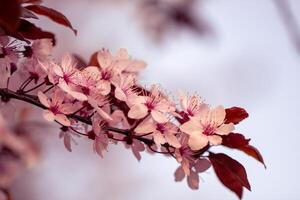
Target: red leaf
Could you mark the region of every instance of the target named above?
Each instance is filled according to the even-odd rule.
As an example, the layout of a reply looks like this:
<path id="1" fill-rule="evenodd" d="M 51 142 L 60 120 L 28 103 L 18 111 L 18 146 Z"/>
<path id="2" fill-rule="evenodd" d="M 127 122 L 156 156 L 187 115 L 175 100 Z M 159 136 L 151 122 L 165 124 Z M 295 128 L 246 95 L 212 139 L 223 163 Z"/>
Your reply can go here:
<path id="1" fill-rule="evenodd" d="M 44 6 L 38 5 L 30 5 L 25 7 L 27 8 L 27 9 L 32 11 L 36 13 L 37 14 L 42 15 L 48 17 L 52 20 L 57 23 L 65 26 L 70 28 L 74 32 L 75 36 L 77 34 L 77 30 L 73 28 L 71 22 L 61 13 L 51 8 L 48 8 Z"/>
<path id="2" fill-rule="evenodd" d="M 55 43 L 55 38 L 54 34 L 50 32 L 44 31 L 38 27 L 37 27 L 32 23 L 21 18 L 20 23 L 18 30 L 18 33 L 24 37 L 28 39 L 34 40 L 37 39 L 48 38 L 53 40 L 53 43 Z"/>
<path id="3" fill-rule="evenodd" d="M 238 148 L 242 147 L 246 145 L 248 145 L 248 144 L 250 140 L 251 139 L 245 139 L 245 138 L 242 134 L 236 133 L 230 133 L 230 134 L 222 136 L 222 145 L 223 145 L 230 148 Z"/>
<path id="4" fill-rule="evenodd" d="M 264 162 L 263 158 L 258 149 L 253 146 L 249 145 L 245 145 L 247 146 L 244 146 L 238 149 L 244 152 L 250 156 L 254 158 L 258 161 L 262 163 L 266 169 L 266 166 Z"/>
<path id="5" fill-rule="evenodd" d="M 0 0 L 0 26 L 4 27 L 2 28 L 9 32 L 15 32 L 18 26 L 19 18 L 21 14 L 21 9 L 20 4 L 18 0 Z"/>
<path id="6" fill-rule="evenodd" d="M 263 158 L 259 151 L 254 147 L 250 145 L 249 144 L 250 139 L 245 139 L 245 138 L 242 134 L 236 133 L 230 133 L 229 135 L 223 136 L 222 137 L 222 145 L 227 147 L 237 149 L 244 152 L 255 159 L 263 164 L 266 169 L 266 167 Z"/>
<path id="7" fill-rule="evenodd" d="M 228 156 L 224 154 L 220 153 L 219 154 L 210 153 L 209 158 L 215 171 L 217 176 L 219 179 L 223 184 L 225 186 L 235 193 L 241 200 L 243 192 L 243 187 L 248 188 L 246 189 L 251 190 L 251 188 L 247 178 L 246 170 L 245 169 L 240 163 Z"/>
<path id="8" fill-rule="evenodd" d="M 229 108 L 225 109 L 226 113 L 225 122 L 226 124 L 231 123 L 237 124 L 249 116 L 245 109 L 238 107 L 231 107 L 233 108 Z"/>

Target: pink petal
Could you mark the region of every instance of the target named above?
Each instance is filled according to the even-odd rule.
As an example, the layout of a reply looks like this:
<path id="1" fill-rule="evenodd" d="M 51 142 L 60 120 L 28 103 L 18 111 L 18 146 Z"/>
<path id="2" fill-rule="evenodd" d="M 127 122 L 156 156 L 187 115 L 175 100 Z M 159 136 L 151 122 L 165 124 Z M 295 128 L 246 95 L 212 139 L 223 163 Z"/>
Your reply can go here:
<path id="1" fill-rule="evenodd" d="M 127 101 L 127 96 L 126 95 L 121 88 L 117 87 L 116 86 L 115 93 L 115 97 L 120 100 L 123 101 Z"/>
<path id="2" fill-rule="evenodd" d="M 189 147 L 193 150 L 199 150 L 206 146 L 208 143 L 208 137 L 202 134 L 198 134 L 200 135 L 196 135 L 190 136 L 188 143 Z"/>
<path id="3" fill-rule="evenodd" d="M 151 113 L 151 115 L 156 122 L 160 123 L 164 123 L 168 121 L 168 118 L 162 113 L 156 110 L 152 110 Z"/>
<path id="4" fill-rule="evenodd" d="M 80 92 L 74 91 L 69 91 L 69 94 L 76 99 L 80 101 L 87 101 L 87 96 Z"/>
<path id="5" fill-rule="evenodd" d="M 185 174 L 181 166 L 179 167 L 178 167 L 174 174 L 175 178 L 175 181 L 178 182 L 182 181 L 184 179 L 185 175 Z"/>
<path id="6" fill-rule="evenodd" d="M 44 110 L 43 113 L 43 117 L 48 121 L 54 121 L 55 117 L 53 113 L 52 112 L 48 110 Z"/>
<path id="7" fill-rule="evenodd" d="M 107 135 L 101 134 L 98 136 L 97 136 L 93 145 L 93 148 L 94 150 L 99 156 L 103 158 L 103 153 L 102 153 L 104 150 L 107 151 L 108 144 L 108 140 Z"/>
<path id="8" fill-rule="evenodd" d="M 69 72 L 70 69 L 74 69 L 73 68 L 75 64 L 75 62 L 73 56 L 69 53 L 65 53 L 62 58 L 61 63 L 62 70 L 66 72 Z"/>
<path id="9" fill-rule="evenodd" d="M 58 76 L 61 77 L 65 76 L 64 75 L 64 74 L 61 67 L 59 65 L 53 64 L 52 68 L 54 73 Z"/>
<path id="10" fill-rule="evenodd" d="M 65 133 L 64 136 L 64 140 L 63 138 L 65 148 L 70 152 L 72 152 L 71 143 L 71 137 L 69 133 Z"/>
<path id="11" fill-rule="evenodd" d="M 153 132 L 156 128 L 155 124 L 152 121 L 148 120 L 145 122 L 143 122 L 136 127 L 134 131 L 138 134 L 144 134 Z"/>
<path id="12" fill-rule="evenodd" d="M 97 112 L 104 120 L 108 121 L 112 121 L 113 120 L 108 113 L 107 113 L 99 107 L 98 106 L 95 108 Z"/>
<path id="13" fill-rule="evenodd" d="M 105 96 L 109 94 L 111 90 L 111 83 L 108 81 L 106 81 L 102 80 L 100 84 L 100 88 L 98 87 L 100 89 L 101 93 L 101 94 Z"/>
<path id="14" fill-rule="evenodd" d="M 183 91 L 179 91 L 179 98 L 180 104 L 183 110 L 185 111 L 186 110 L 188 106 L 187 101 L 187 96 Z"/>
<path id="15" fill-rule="evenodd" d="M 64 100 L 65 94 L 62 90 L 58 89 L 56 89 L 53 95 L 52 100 L 53 104 L 61 105 L 62 104 Z"/>
<path id="16" fill-rule="evenodd" d="M 62 79 L 60 79 L 59 82 L 58 86 L 64 91 L 69 94 L 76 99 L 80 101 L 85 101 L 87 100 L 87 96 L 80 92 L 74 91 L 73 91 L 67 83 Z"/>
<path id="17" fill-rule="evenodd" d="M 40 91 L 38 91 L 38 95 L 37 93 L 40 102 L 45 106 L 48 108 L 50 107 L 50 102 L 48 98 L 45 94 Z"/>
<path id="18" fill-rule="evenodd" d="M 119 59 L 128 59 L 129 57 L 127 49 L 123 48 L 122 48 L 118 49 L 118 50 L 116 54 L 116 58 Z"/>
<path id="19" fill-rule="evenodd" d="M 109 67 L 109 66 L 112 62 L 112 57 L 111 53 L 107 50 L 103 49 L 102 51 L 98 52 L 97 57 L 98 63 L 99 63 L 101 68 L 105 68 Z"/>
<path id="20" fill-rule="evenodd" d="M 214 117 L 213 119 L 217 125 L 221 125 L 224 121 L 226 113 L 224 107 L 222 106 L 218 106 L 212 110 L 212 117 Z"/>
<path id="21" fill-rule="evenodd" d="M 208 136 L 209 143 L 212 145 L 220 145 L 222 142 L 222 138 L 220 136 L 216 135 L 211 135 L 213 136 Z"/>
<path id="22" fill-rule="evenodd" d="M 96 78 L 99 74 L 100 76 L 100 71 L 98 67 L 94 66 L 89 66 L 85 68 L 82 70 L 82 73 L 86 73 L 90 76 L 94 78 Z"/>
<path id="23" fill-rule="evenodd" d="M 132 118 L 133 119 L 140 119 L 146 116 L 148 112 L 148 110 L 146 106 L 142 104 L 137 104 L 133 106 L 132 106 L 129 111 L 128 113 L 128 117 Z"/>
<path id="24" fill-rule="evenodd" d="M 134 141 L 132 145 L 132 148 L 131 148 L 134 155 L 139 162 L 141 160 L 141 156 L 140 152 L 145 150 L 145 149 L 144 145 L 140 142 L 138 141 Z"/>
<path id="25" fill-rule="evenodd" d="M 167 142 L 168 143 L 174 147 L 176 148 L 180 148 L 181 146 L 181 145 L 176 136 L 172 134 L 168 133 L 166 135 L 165 133 L 165 138 Z"/>
<path id="26" fill-rule="evenodd" d="M 69 103 L 65 103 L 64 105 L 63 103 L 61 107 L 60 105 L 60 112 L 62 112 L 64 114 L 71 114 L 78 110 L 80 108 L 75 104 Z"/>
<path id="27" fill-rule="evenodd" d="M 91 98 L 89 98 L 88 101 L 91 106 L 95 109 L 96 109 L 97 113 L 105 120 L 108 121 L 112 121 L 113 119 L 108 115 L 110 114 L 107 114 L 104 110 L 100 108 L 95 100 Z"/>
<path id="28" fill-rule="evenodd" d="M 228 124 L 223 124 L 218 128 L 217 128 L 215 132 L 220 135 L 227 135 L 234 130 L 234 124 L 232 123 Z"/>
<path id="29" fill-rule="evenodd" d="M 190 175 L 190 167 L 189 160 L 185 158 L 183 158 L 181 165 L 182 165 L 183 171 L 184 171 L 186 175 Z"/>
<path id="30" fill-rule="evenodd" d="M 197 173 L 201 173 L 207 170 L 211 167 L 211 164 L 209 160 L 205 159 L 198 159 L 197 164 L 196 162 L 195 168 Z"/>
<path id="31" fill-rule="evenodd" d="M 142 61 L 134 60 L 135 61 L 131 61 L 130 65 L 126 68 L 126 71 L 129 72 L 135 73 L 140 71 L 144 69 L 146 67 L 146 63 Z"/>
<path id="32" fill-rule="evenodd" d="M 202 134 L 202 130 L 203 130 L 200 124 L 197 123 L 193 120 L 189 120 L 189 121 L 181 125 L 180 128 L 181 131 L 189 135 L 198 135 Z"/>
<path id="33" fill-rule="evenodd" d="M 56 114 L 55 116 L 55 120 L 62 124 L 62 125 L 66 126 L 70 126 L 71 124 L 70 120 L 64 115 L 62 114 Z"/>
<path id="34" fill-rule="evenodd" d="M 192 171 L 191 171 L 190 175 L 187 177 L 187 181 L 190 188 L 194 190 L 198 189 L 199 187 L 199 176 L 196 172 Z"/>
<path id="35" fill-rule="evenodd" d="M 158 145 L 160 145 L 166 143 L 166 141 L 164 137 L 160 132 L 156 131 L 153 133 L 153 138 L 155 143 Z"/>

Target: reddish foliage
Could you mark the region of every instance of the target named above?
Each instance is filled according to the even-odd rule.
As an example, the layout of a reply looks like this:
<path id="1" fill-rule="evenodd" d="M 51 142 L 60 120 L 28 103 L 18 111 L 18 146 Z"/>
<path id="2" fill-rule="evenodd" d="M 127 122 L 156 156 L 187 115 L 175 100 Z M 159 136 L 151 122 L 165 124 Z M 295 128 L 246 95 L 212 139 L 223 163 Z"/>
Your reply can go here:
<path id="1" fill-rule="evenodd" d="M 225 154 L 219 153 L 218 154 L 210 153 L 209 158 L 215 171 L 217 176 L 222 183 L 228 188 L 232 191 L 241 199 L 242 197 L 243 191 L 243 187 L 248 188 L 246 189 L 251 190 L 251 188 L 247 178 L 247 176 L 245 168 L 238 162 Z"/>
<path id="2" fill-rule="evenodd" d="M 250 140 L 251 139 L 246 139 L 242 134 L 236 133 L 229 133 L 231 134 L 222 136 L 222 145 L 226 146 L 230 148 L 238 148 L 242 147 L 246 145 L 248 145 L 248 144 Z"/>
<path id="3" fill-rule="evenodd" d="M 6 31 L 10 32 L 14 32 L 17 29 L 20 15 L 21 13 L 21 7 L 18 0 L 0 0 L 0 27 L 1 27 Z"/>
<path id="4" fill-rule="evenodd" d="M 262 163 L 266 169 L 266 166 L 264 162 L 264 160 L 258 149 L 253 146 L 249 145 L 246 145 L 240 148 L 239 149 L 244 152 L 250 156 L 254 158 L 258 161 Z"/>
<path id="5" fill-rule="evenodd" d="M 44 31 L 40 28 L 35 26 L 34 24 L 26 20 L 21 19 L 20 22 L 19 28 L 18 29 L 18 33 L 24 37 L 25 38 L 35 40 L 33 39 L 38 39 L 47 38 L 52 39 L 53 43 L 55 43 L 55 38 L 54 34 L 50 32 Z"/>
<path id="6" fill-rule="evenodd" d="M 40 5 L 28 5 L 30 6 L 26 6 L 26 9 L 30 10 L 35 13 L 39 15 L 47 16 L 48 17 L 52 20 L 57 23 L 65 26 L 70 28 L 75 34 L 75 35 L 77 34 L 77 30 L 73 28 L 73 27 L 70 21 L 61 13 L 51 8 L 48 8 L 44 6 Z"/>
<path id="7" fill-rule="evenodd" d="M 238 107 L 230 107 L 232 108 L 227 108 L 226 111 L 225 123 L 232 123 L 237 124 L 249 116 L 246 110 L 242 108 Z"/>
<path id="8" fill-rule="evenodd" d="M 266 169 L 266 165 L 265 164 L 262 156 L 258 150 L 258 149 L 250 145 L 249 144 L 250 139 L 244 139 L 246 138 L 242 135 L 238 133 L 231 133 L 228 135 L 222 136 L 222 145 L 227 147 L 237 149 L 244 152 L 255 159 L 263 164 Z"/>

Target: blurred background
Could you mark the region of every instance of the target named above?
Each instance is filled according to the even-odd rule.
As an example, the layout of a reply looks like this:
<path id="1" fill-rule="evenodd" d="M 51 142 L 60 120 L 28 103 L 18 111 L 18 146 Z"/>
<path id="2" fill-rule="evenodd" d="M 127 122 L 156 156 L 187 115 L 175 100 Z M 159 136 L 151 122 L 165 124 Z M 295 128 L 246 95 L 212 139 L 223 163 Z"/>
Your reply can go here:
<path id="1" fill-rule="evenodd" d="M 62 12 L 67 16 L 78 31 L 76 38 L 72 32 L 41 17 L 40 25 L 55 33 L 57 37 L 57 45 L 54 53 L 58 58 L 66 51 L 81 55 L 83 59 L 88 60 L 91 54 L 103 47 L 111 49 L 114 53 L 120 47 L 127 48 L 132 57 L 144 60 L 148 65 L 141 78 L 143 84 L 160 83 L 166 90 L 175 93 L 180 89 L 196 92 L 212 105 L 222 104 L 226 107 L 236 106 L 245 107 L 251 116 L 237 127 L 237 131 L 252 139 L 252 144 L 261 150 L 267 166 L 267 171 L 255 160 L 235 151 L 224 150 L 246 166 L 253 192 L 244 191 L 244 200 L 263 199 L 299 199 L 300 192 L 298 188 L 300 157 L 298 148 L 300 136 L 298 130 L 300 107 L 299 79 L 300 69 L 300 54 L 295 43 L 297 40 L 293 20 L 300 21 L 300 1 L 290 0 L 289 5 L 294 18 L 285 12 L 286 7 L 278 1 L 268 0 L 207 0 L 192 2 L 190 7 L 179 6 L 197 20 L 196 24 L 191 20 L 186 20 L 179 11 L 175 16 L 183 25 L 179 26 L 169 21 L 153 7 L 142 3 L 142 0 L 131 1 L 123 0 L 44 0 L 45 4 Z M 220 200 L 237 199 L 235 195 L 221 185 L 212 171 L 202 174 L 199 191 L 191 191 L 185 182 L 175 183 L 173 174 L 178 165 L 174 159 L 167 159 L 160 155 L 152 156 L 144 153 L 140 164 L 129 151 L 122 146 L 111 145 L 103 160 L 92 152 L 91 142 L 83 138 L 77 140 L 78 144 L 71 153 L 65 150 L 62 141 L 58 139 L 58 128 L 54 127 L 44 132 L 42 159 L 36 168 L 23 174 L 15 183 L 13 187 L 14 199 L 19 200 L 29 199 L 34 200 L 64 200 L 68 199 L 79 200 L 87 199 L 91 200 L 104 199 L 114 200 L 191 199 Z"/>

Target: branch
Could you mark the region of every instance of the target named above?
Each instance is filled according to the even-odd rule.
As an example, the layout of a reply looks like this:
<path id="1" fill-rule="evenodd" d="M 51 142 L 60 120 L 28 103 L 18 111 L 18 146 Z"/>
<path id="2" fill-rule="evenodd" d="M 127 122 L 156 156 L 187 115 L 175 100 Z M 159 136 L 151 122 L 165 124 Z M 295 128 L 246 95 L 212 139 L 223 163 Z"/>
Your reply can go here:
<path id="1" fill-rule="evenodd" d="M 47 109 L 47 107 L 46 107 L 40 103 L 37 97 L 37 96 L 20 93 L 7 89 L 0 89 L 0 95 L 3 101 L 8 101 L 11 99 L 16 99 L 36 106 L 43 109 Z M 105 130 L 110 131 L 124 135 L 140 141 L 150 147 L 151 146 L 155 144 L 153 140 L 144 137 L 132 135 L 132 130 L 128 129 L 121 129 L 109 126 L 106 126 L 102 128 Z M 68 115 L 68 117 L 77 120 L 75 121 L 79 121 L 88 125 L 92 125 L 92 121 L 88 118 L 78 115 L 70 114 L 72 115 Z M 161 145 L 167 148 L 175 148 L 167 144 L 166 144 Z"/>

